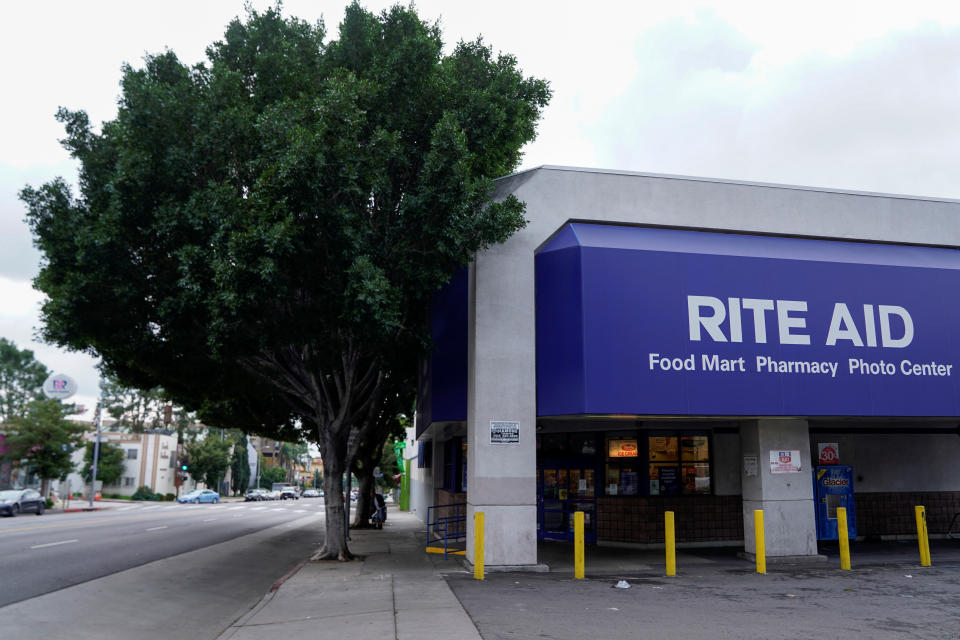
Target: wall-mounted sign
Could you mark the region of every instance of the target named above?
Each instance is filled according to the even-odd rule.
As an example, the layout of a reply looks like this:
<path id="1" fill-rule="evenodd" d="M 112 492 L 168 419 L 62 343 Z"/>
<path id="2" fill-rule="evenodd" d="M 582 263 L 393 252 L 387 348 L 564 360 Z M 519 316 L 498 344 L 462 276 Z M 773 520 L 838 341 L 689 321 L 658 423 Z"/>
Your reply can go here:
<path id="1" fill-rule="evenodd" d="M 744 456 L 743 461 L 744 475 L 747 477 L 756 477 L 758 474 L 758 456 Z"/>
<path id="2" fill-rule="evenodd" d="M 613 458 L 623 458 L 638 457 L 638 441 L 635 439 L 612 439 L 608 441 L 608 457 Z"/>
<path id="3" fill-rule="evenodd" d="M 840 464 L 838 443 L 818 443 L 819 456 L 819 464 L 824 465 L 835 465 Z"/>
<path id="4" fill-rule="evenodd" d="M 799 450 L 774 450 L 769 452 L 770 458 L 770 470 L 772 474 L 799 473 L 802 471 L 801 464 L 801 456 Z"/>
<path id="5" fill-rule="evenodd" d="M 519 443 L 519 439 L 520 423 L 515 421 L 490 421 L 490 444 L 508 444 Z"/>

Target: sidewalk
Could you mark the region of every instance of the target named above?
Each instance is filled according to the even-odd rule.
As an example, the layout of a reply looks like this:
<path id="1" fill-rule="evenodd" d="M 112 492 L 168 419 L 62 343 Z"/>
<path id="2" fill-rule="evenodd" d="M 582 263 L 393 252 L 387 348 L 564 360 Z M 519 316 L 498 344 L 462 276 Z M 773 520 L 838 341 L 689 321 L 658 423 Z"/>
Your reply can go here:
<path id="1" fill-rule="evenodd" d="M 470 618 L 448 586 L 442 574 L 464 573 L 458 561 L 424 553 L 423 523 L 408 513 L 391 509 L 384 529 L 351 531 L 350 550 L 364 559 L 348 563 L 308 561 L 292 575 L 277 585 L 249 612 L 220 635 L 220 639 L 250 640 L 262 638 L 292 637 L 298 634 L 311 638 L 368 638 L 480 640 L 480 636 Z"/>

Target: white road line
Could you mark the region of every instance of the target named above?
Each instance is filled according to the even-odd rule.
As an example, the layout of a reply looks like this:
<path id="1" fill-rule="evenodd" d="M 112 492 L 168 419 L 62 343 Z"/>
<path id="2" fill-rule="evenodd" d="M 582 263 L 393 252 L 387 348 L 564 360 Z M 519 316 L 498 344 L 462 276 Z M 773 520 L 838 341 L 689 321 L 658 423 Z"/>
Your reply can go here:
<path id="1" fill-rule="evenodd" d="M 203 522 L 210 522 L 215 521 L 219 518 L 207 518 L 209 519 L 204 519 Z"/>
<path id="2" fill-rule="evenodd" d="M 250 510 L 257 511 L 267 509 L 267 507 L 255 507 Z"/>
<path id="3" fill-rule="evenodd" d="M 285 511 L 285 509 L 281 508 L 275 508 L 270 510 L 270 511 L 275 512 L 281 511 Z"/>
<path id="4" fill-rule="evenodd" d="M 152 531 L 164 529 L 168 528 L 167 524 L 163 526 L 161 526 L 149 528 L 144 531 Z"/>
<path id="5" fill-rule="evenodd" d="M 132 506 L 128 506 L 117 509 L 117 511 L 125 511 L 140 508 L 140 506 L 139 505 L 136 505 Z"/>
<path id="6" fill-rule="evenodd" d="M 237 514 L 232 516 L 234 518 L 240 518 L 244 517 L 243 514 Z"/>
<path id="7" fill-rule="evenodd" d="M 302 509 L 298 509 L 293 512 L 297 513 L 306 513 L 307 511 Z"/>
<path id="8" fill-rule="evenodd" d="M 37 549 L 54 546 L 78 542 L 78 539 L 73 539 L 69 540 L 43 544 L 36 545 L 29 547 L 32 549 Z"/>
<path id="9" fill-rule="evenodd" d="M 234 507 L 230 507 L 226 510 L 234 510 L 243 509 L 246 507 L 240 506 L 232 506 Z"/>

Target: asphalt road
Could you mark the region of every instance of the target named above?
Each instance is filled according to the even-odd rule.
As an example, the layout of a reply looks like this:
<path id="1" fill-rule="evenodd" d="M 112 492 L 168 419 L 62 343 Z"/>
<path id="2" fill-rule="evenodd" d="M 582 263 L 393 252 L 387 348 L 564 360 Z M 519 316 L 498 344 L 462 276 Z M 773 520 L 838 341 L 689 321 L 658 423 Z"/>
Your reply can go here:
<path id="1" fill-rule="evenodd" d="M 303 500 L 253 503 L 127 505 L 100 512 L 19 516 L 0 520 L 0 628 L 18 638 L 150 637 L 214 637 L 252 606 L 268 591 L 271 585 L 317 549 L 323 540 L 323 501 Z"/>

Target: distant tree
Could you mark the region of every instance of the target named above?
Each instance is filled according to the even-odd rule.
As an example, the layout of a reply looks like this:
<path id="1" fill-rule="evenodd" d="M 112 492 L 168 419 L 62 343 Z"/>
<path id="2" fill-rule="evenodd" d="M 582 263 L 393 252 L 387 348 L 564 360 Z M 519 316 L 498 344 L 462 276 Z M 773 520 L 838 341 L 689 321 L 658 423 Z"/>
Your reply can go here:
<path id="1" fill-rule="evenodd" d="M 278 461 L 281 467 L 283 467 L 287 475 L 287 481 L 291 482 L 295 482 L 295 470 L 302 457 L 308 453 L 308 448 L 306 444 L 300 443 L 282 442 L 278 452 Z"/>
<path id="2" fill-rule="evenodd" d="M 316 490 L 322 488 L 322 482 L 320 470 L 315 468 L 313 478 L 313 486 Z"/>
<path id="3" fill-rule="evenodd" d="M 269 466 L 261 469 L 261 478 L 262 482 L 265 487 L 271 487 L 273 483 L 286 482 L 287 478 L 286 470 L 279 466 Z"/>
<path id="4" fill-rule="evenodd" d="M 195 482 L 204 482 L 208 488 L 218 489 L 220 480 L 224 477 L 226 471 L 230 464 L 230 454 L 232 443 L 227 439 L 221 439 L 218 433 L 208 433 L 206 437 L 189 442 L 184 447 L 188 461 L 188 472 Z"/>
<path id="5" fill-rule="evenodd" d="M 115 483 L 122 477 L 125 470 L 125 451 L 119 446 L 106 442 L 102 442 L 98 456 L 97 473 L 97 479 L 103 482 L 104 486 Z M 84 458 L 80 470 L 83 477 L 89 482 L 91 476 L 91 472 L 94 449 L 94 442 L 89 442 L 85 444 Z"/>
<path id="6" fill-rule="evenodd" d="M 4 338 L 0 338 L 0 425 L 15 416 L 25 416 L 30 401 L 42 399 L 42 386 L 49 373 L 48 369 L 41 363 L 36 360 L 32 351 L 18 349 L 14 343 Z"/>
<path id="7" fill-rule="evenodd" d="M 233 447 L 233 452 L 231 462 L 231 470 L 232 486 L 234 494 L 244 492 L 249 485 L 250 475 L 251 476 L 248 458 L 248 443 L 246 434 L 240 432 L 234 440 Z"/>
<path id="8" fill-rule="evenodd" d="M 79 443 L 84 429 L 83 425 L 66 419 L 73 411 L 72 405 L 65 405 L 55 398 L 30 401 L 23 416 L 15 416 L 7 420 L 4 426 L 6 433 L 5 446 L 7 450 L 2 456 L 5 460 L 27 466 L 42 480 L 42 494 L 46 497 L 50 479 L 64 479 L 73 468 L 71 457 L 73 451 Z"/>
<path id="9" fill-rule="evenodd" d="M 349 559 L 340 490 L 345 470 L 374 422 L 388 376 L 412 368 L 430 344 L 427 315 L 433 293 L 483 249 L 503 241 L 525 224 L 523 202 L 512 196 L 493 202 L 494 178 L 513 172 L 551 94 L 546 81 L 523 76 L 514 57 L 496 53 L 480 39 L 455 44 L 446 55 L 439 26 L 422 20 L 413 7 L 395 6 L 376 15 L 354 2 L 347 7 L 338 39 L 328 39 L 324 25 L 284 18 L 277 7 L 230 22 L 222 39 L 207 48 L 207 63 L 185 66 L 172 51 L 147 57 L 142 69 L 124 66 L 118 116 L 95 131 L 86 112 L 59 110 L 67 134 L 64 144 L 80 164 L 80 196 L 75 198 L 63 179 L 20 191 L 44 264 L 34 284 L 49 297 L 43 307 L 43 337 L 59 345 L 97 354 L 128 386 L 160 387 L 190 409 L 217 408 L 227 427 L 252 406 L 251 432 L 274 436 L 291 427 L 317 444 L 323 457 L 327 495 L 323 559 Z"/>

